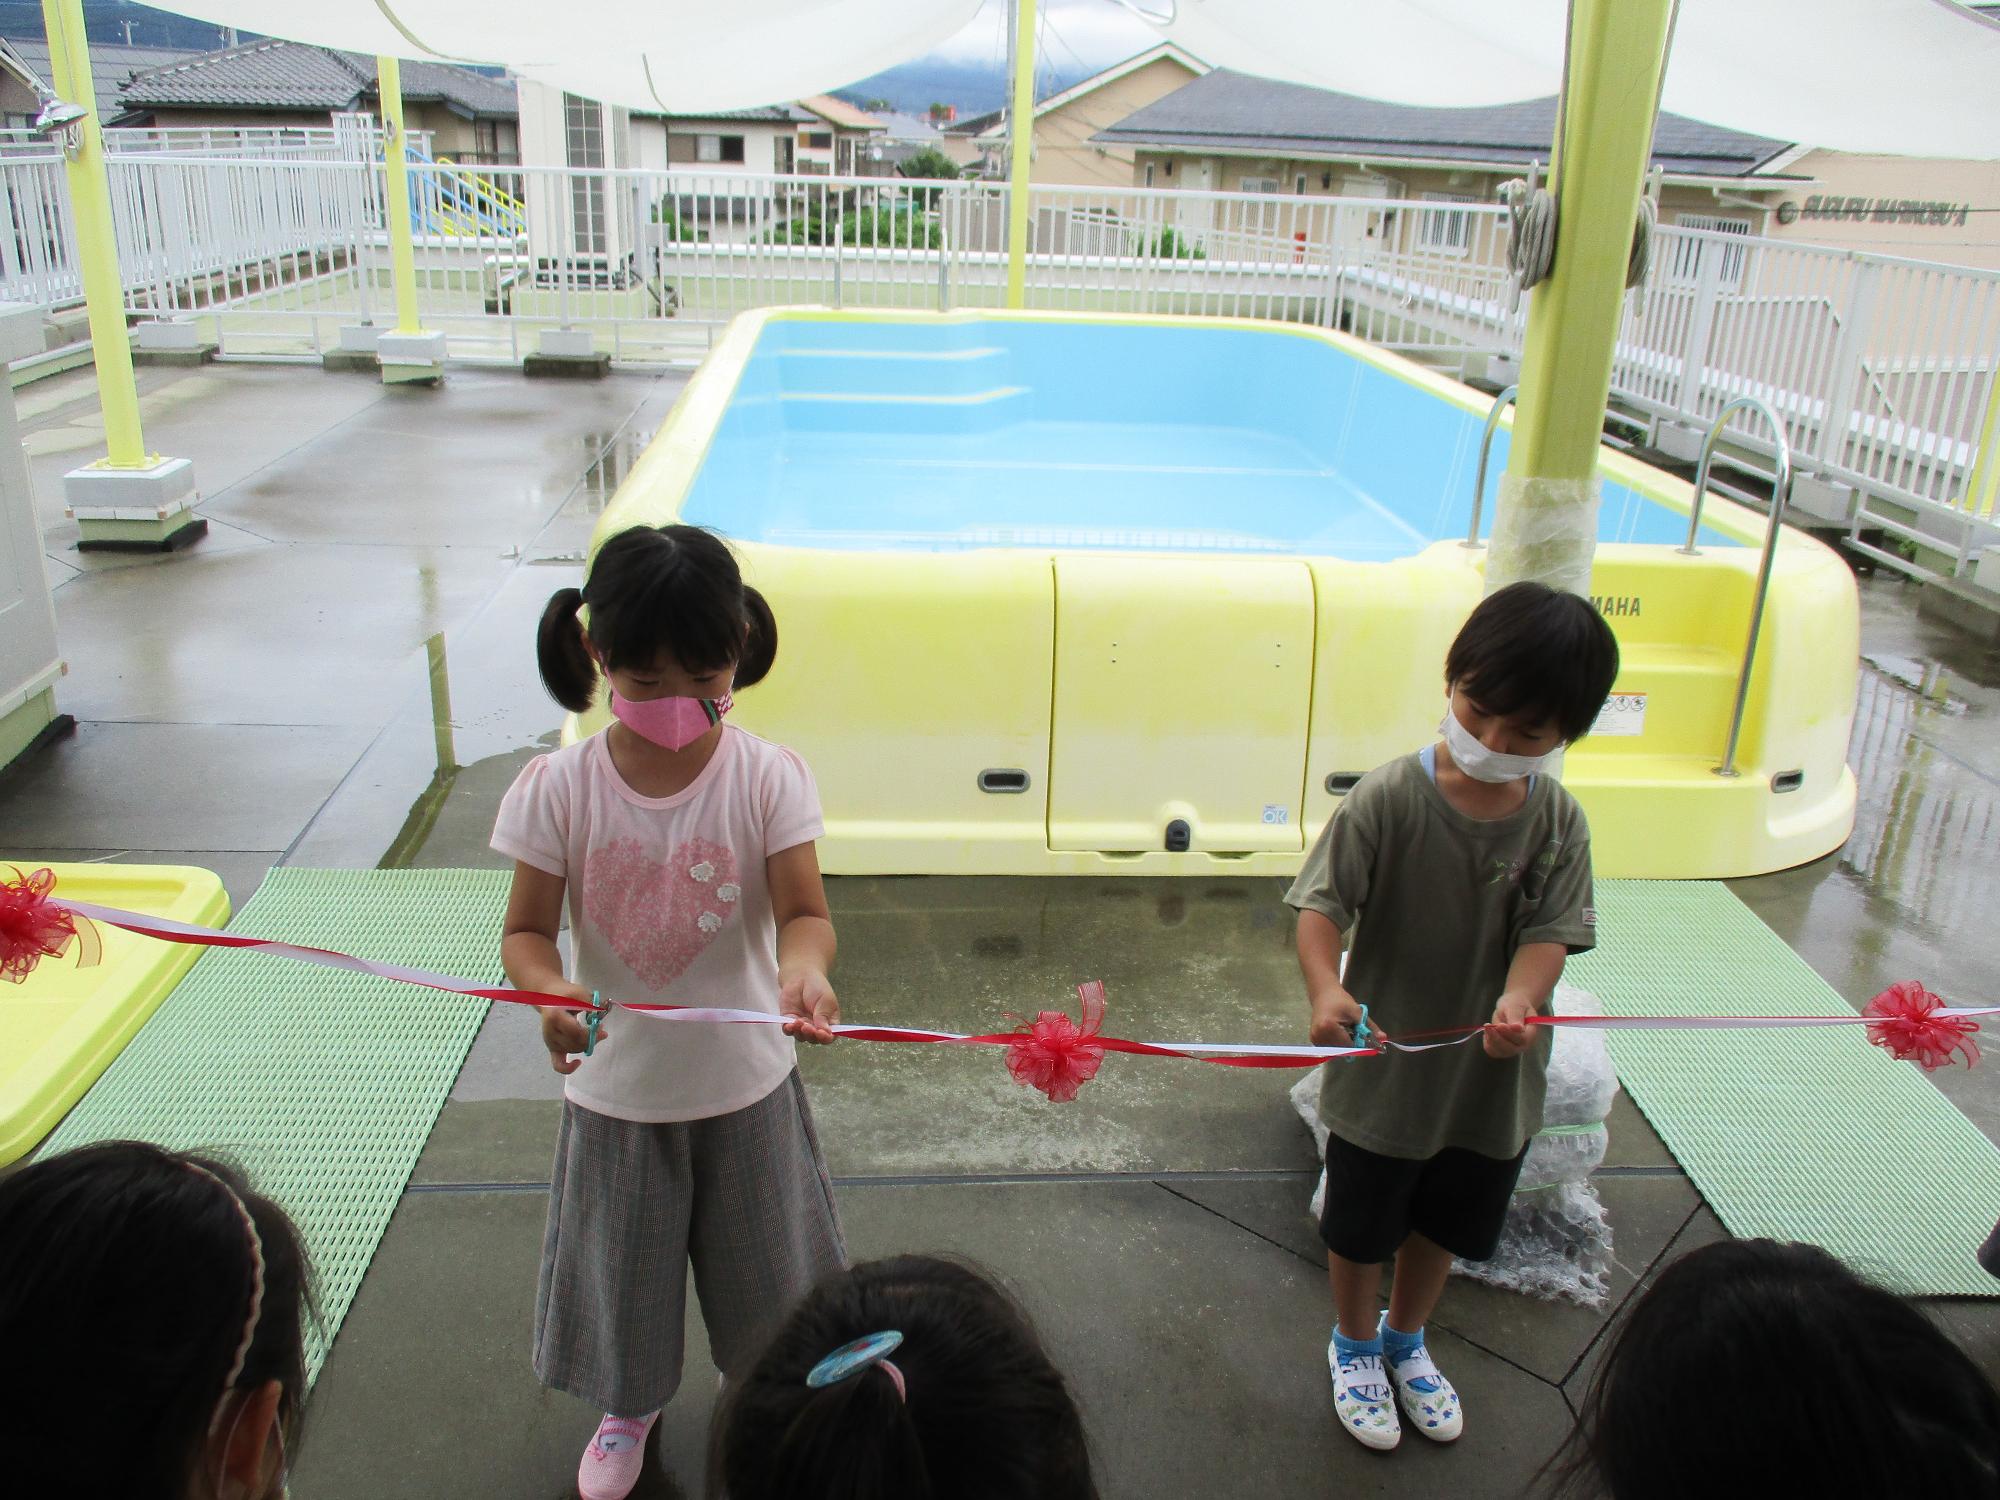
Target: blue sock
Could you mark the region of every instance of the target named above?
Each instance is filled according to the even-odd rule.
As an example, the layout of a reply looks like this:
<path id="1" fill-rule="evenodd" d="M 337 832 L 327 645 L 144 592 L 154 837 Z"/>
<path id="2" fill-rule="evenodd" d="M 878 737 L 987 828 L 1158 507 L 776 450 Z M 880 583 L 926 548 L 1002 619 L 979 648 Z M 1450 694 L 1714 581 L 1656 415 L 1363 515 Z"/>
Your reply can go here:
<path id="1" fill-rule="evenodd" d="M 1380 1334 L 1370 1340 L 1356 1340 L 1344 1335 L 1336 1322 L 1333 1331 L 1333 1341 L 1337 1354 L 1343 1357 L 1368 1356 L 1381 1356 L 1385 1349 Z"/>
<path id="2" fill-rule="evenodd" d="M 1424 1332 L 1422 1327 L 1413 1332 L 1405 1333 L 1388 1324 L 1385 1316 L 1380 1328 L 1380 1340 L 1385 1353 L 1389 1358 L 1397 1358 L 1422 1345 L 1424 1340 Z"/>

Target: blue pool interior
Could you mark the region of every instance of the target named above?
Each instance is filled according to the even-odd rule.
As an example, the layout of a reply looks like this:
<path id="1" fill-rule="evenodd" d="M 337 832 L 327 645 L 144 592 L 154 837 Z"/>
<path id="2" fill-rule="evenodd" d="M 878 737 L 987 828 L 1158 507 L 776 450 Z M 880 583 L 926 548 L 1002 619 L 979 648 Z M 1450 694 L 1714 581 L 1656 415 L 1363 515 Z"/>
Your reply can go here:
<path id="1" fill-rule="evenodd" d="M 1272 552 L 1384 562 L 1466 534 L 1482 418 L 1324 341 L 1281 330 L 1079 322 L 772 319 L 762 329 L 680 514 L 738 539 L 809 548 L 939 550 L 1000 546 Z M 1679 545 L 1685 517 L 1607 479 L 1600 518 L 1600 541 Z M 1497 433 L 1487 477 L 1486 527 L 1510 439 Z M 1704 527 L 1706 545 L 1738 545 Z"/>

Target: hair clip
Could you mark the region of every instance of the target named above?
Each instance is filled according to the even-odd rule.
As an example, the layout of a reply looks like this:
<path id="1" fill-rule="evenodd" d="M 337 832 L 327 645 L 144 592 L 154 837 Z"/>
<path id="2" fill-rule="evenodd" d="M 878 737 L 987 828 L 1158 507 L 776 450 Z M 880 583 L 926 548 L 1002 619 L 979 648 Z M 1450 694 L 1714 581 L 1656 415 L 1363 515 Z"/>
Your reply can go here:
<path id="1" fill-rule="evenodd" d="M 904 1335 L 894 1330 L 875 1333 L 853 1341 L 823 1358 L 808 1374 L 805 1382 L 809 1388 L 820 1389 L 836 1384 L 873 1366 L 880 1366 L 892 1381 L 900 1397 L 907 1398 L 902 1372 L 886 1357 L 901 1345 Z"/>
<path id="2" fill-rule="evenodd" d="M 601 1004 L 601 992 L 593 990 L 592 995 L 592 1008 L 584 1017 L 586 1028 L 586 1044 L 582 1052 L 583 1056 L 588 1057 L 592 1056 L 598 1040 L 598 1034 L 609 1008 Z"/>

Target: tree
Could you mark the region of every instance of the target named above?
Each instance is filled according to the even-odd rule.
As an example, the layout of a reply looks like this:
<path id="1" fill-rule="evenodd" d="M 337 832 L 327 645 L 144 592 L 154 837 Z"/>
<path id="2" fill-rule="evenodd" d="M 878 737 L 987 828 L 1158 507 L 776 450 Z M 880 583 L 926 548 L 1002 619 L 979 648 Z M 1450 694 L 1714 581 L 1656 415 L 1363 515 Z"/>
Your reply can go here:
<path id="1" fill-rule="evenodd" d="M 893 113 L 896 105 L 890 100 L 879 96 L 870 99 L 862 106 L 868 113 Z"/>
<path id="2" fill-rule="evenodd" d="M 961 175 L 959 166 L 946 153 L 934 146 L 927 146 L 902 162 L 897 169 L 901 178 L 928 181 L 957 180 Z M 926 210 L 935 209 L 943 193 L 943 188 L 924 187 L 912 190 L 911 195 Z"/>
<path id="3" fill-rule="evenodd" d="M 961 174 L 957 163 L 938 147 L 928 145 L 899 164 L 898 174 L 905 178 L 927 180 L 956 180 Z"/>

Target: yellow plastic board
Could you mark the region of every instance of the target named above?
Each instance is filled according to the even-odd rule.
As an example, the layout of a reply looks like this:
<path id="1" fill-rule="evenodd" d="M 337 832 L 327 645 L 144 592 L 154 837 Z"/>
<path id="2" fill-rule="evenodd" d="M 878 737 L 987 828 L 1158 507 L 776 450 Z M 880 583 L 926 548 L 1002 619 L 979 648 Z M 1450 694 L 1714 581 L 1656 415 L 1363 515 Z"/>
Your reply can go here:
<path id="1" fill-rule="evenodd" d="M 99 924 L 103 952 L 96 963 L 79 966 L 77 944 L 61 958 L 45 959 L 21 984 L 0 983 L 0 1166 L 18 1160 L 48 1134 L 144 1024 L 200 955 L 199 948 L 151 939 Z M 231 911 L 220 877 L 201 868 L 92 863 L 47 865 L 56 875 L 55 893 L 80 901 L 132 910 L 191 924 L 221 928 Z M 0 856 L 0 878 L 42 866 Z"/>
<path id="2" fill-rule="evenodd" d="M 1301 850 L 1302 790 L 1311 699 L 1315 615 L 1312 577 L 1306 562 L 1292 558 L 1152 557 L 1061 553 L 1055 559 L 1057 613 L 1048 840 L 1050 849 L 1120 853 L 1168 849 L 1170 826 L 1186 825 L 1184 848 L 1222 854 Z"/>

